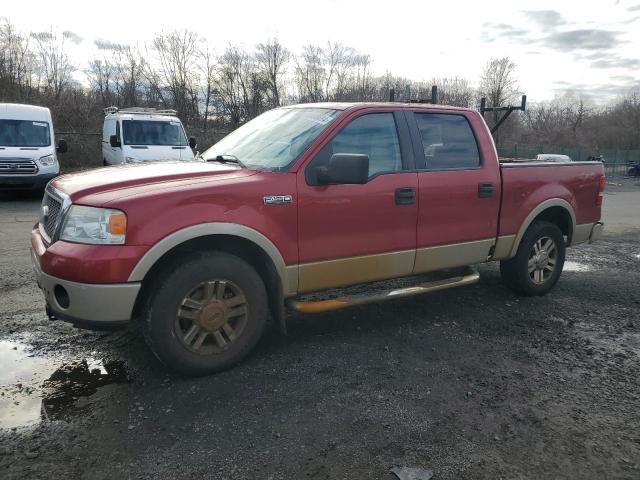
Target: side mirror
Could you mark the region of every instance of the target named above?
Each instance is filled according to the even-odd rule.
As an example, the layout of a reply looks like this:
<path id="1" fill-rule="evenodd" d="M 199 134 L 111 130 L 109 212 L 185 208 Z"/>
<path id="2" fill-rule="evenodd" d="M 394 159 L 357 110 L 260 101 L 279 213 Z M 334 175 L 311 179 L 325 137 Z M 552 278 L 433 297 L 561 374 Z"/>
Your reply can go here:
<path id="1" fill-rule="evenodd" d="M 111 135 L 109 144 L 110 142 L 111 147 L 117 148 L 121 147 L 121 143 L 118 139 L 116 135 Z"/>
<path id="2" fill-rule="evenodd" d="M 318 185 L 339 184 L 365 184 L 368 182 L 369 168 L 369 157 L 365 154 L 350 154 L 339 153 L 332 155 L 327 166 L 316 167 L 316 177 Z"/>
<path id="3" fill-rule="evenodd" d="M 192 136 L 193 137 L 189 137 L 189 145 L 191 149 L 195 149 L 197 146 L 197 142 L 196 138 Z"/>
<path id="4" fill-rule="evenodd" d="M 68 145 L 65 139 L 60 139 L 56 148 L 57 153 L 58 153 L 62 154 L 67 152 L 68 150 Z"/>

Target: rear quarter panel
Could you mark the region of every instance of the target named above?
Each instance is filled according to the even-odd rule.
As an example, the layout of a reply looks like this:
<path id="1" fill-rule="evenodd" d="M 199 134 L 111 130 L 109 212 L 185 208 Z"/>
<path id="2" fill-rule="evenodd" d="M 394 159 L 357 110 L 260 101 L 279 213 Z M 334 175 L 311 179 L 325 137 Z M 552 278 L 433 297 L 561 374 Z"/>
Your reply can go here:
<path id="1" fill-rule="evenodd" d="M 500 224 L 500 235 L 516 234 L 531 211 L 544 201 L 558 198 L 566 201 L 572 206 L 575 216 L 576 225 L 598 222 L 601 217 L 601 207 L 595 203 L 599 192 L 599 177 L 605 173 L 602 164 L 598 162 L 578 164 L 574 163 L 541 165 L 537 164 L 502 167 L 503 197 Z"/>

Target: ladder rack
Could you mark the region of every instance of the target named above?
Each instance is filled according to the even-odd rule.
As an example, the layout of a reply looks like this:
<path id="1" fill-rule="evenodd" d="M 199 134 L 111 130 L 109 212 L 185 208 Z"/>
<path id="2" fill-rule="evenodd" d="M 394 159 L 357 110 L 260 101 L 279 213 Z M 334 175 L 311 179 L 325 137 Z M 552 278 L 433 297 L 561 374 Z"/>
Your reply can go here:
<path id="1" fill-rule="evenodd" d="M 159 109 L 144 107 L 132 107 L 120 109 L 114 106 L 104 108 L 105 115 L 109 114 L 122 113 L 127 114 L 150 115 L 161 115 L 176 116 L 178 112 L 172 109 Z"/>

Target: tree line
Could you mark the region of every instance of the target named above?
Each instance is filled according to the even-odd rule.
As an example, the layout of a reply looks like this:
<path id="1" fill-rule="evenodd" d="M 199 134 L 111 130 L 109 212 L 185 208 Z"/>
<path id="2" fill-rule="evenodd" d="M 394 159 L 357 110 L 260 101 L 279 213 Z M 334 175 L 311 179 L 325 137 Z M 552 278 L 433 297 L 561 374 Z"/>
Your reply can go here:
<path id="1" fill-rule="evenodd" d="M 122 45 L 107 41 L 95 41 L 98 54 L 85 65 L 74 65 L 69 55 L 70 43 L 76 40 L 74 32 L 21 32 L 7 19 L 0 19 L 0 101 L 39 104 L 51 108 L 59 129 L 98 131 L 102 123 L 102 109 L 108 106 L 126 107 L 138 106 L 176 109 L 187 127 L 202 132 L 233 129 L 270 108 L 293 103 L 345 101 L 387 101 L 392 88 L 398 101 L 416 100 L 431 97 L 431 85 L 437 85 L 441 104 L 477 108 L 480 97 L 486 97 L 488 106 L 518 103 L 521 90 L 518 84 L 516 65 L 510 58 L 491 58 L 479 75 L 477 89 L 468 79 L 435 77 L 425 81 L 418 81 L 391 74 L 373 75 L 372 56 L 331 40 L 323 45 L 305 45 L 295 53 L 274 37 L 249 49 L 231 44 L 216 53 L 199 34 L 188 30 L 158 33 L 149 41 L 139 45 Z M 595 148 L 640 149 L 640 89 L 628 93 L 611 106 L 598 106 L 580 95 L 568 94 L 550 101 L 529 105 L 526 112 L 511 117 L 497 136 L 498 143 L 511 142 L 557 144 Z M 87 81 L 80 83 L 75 80 L 77 72 L 82 72 Z M 489 113 L 487 120 L 492 125 L 498 118 Z"/>

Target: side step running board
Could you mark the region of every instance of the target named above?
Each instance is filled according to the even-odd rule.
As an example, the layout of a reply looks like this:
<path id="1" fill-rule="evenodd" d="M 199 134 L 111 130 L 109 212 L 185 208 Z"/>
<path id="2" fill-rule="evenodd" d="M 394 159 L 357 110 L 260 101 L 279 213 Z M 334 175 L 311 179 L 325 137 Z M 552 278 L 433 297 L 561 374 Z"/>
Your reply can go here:
<path id="1" fill-rule="evenodd" d="M 466 272 L 452 277 L 419 283 L 412 285 L 399 288 L 383 290 L 379 289 L 372 289 L 371 294 L 361 293 L 354 295 L 345 295 L 329 299 L 305 300 L 305 296 L 287 302 L 288 307 L 296 311 L 303 313 L 317 313 L 330 311 L 352 306 L 382 301 L 391 299 L 411 296 L 472 284 L 478 282 L 480 275 L 476 270 L 468 269 Z"/>

